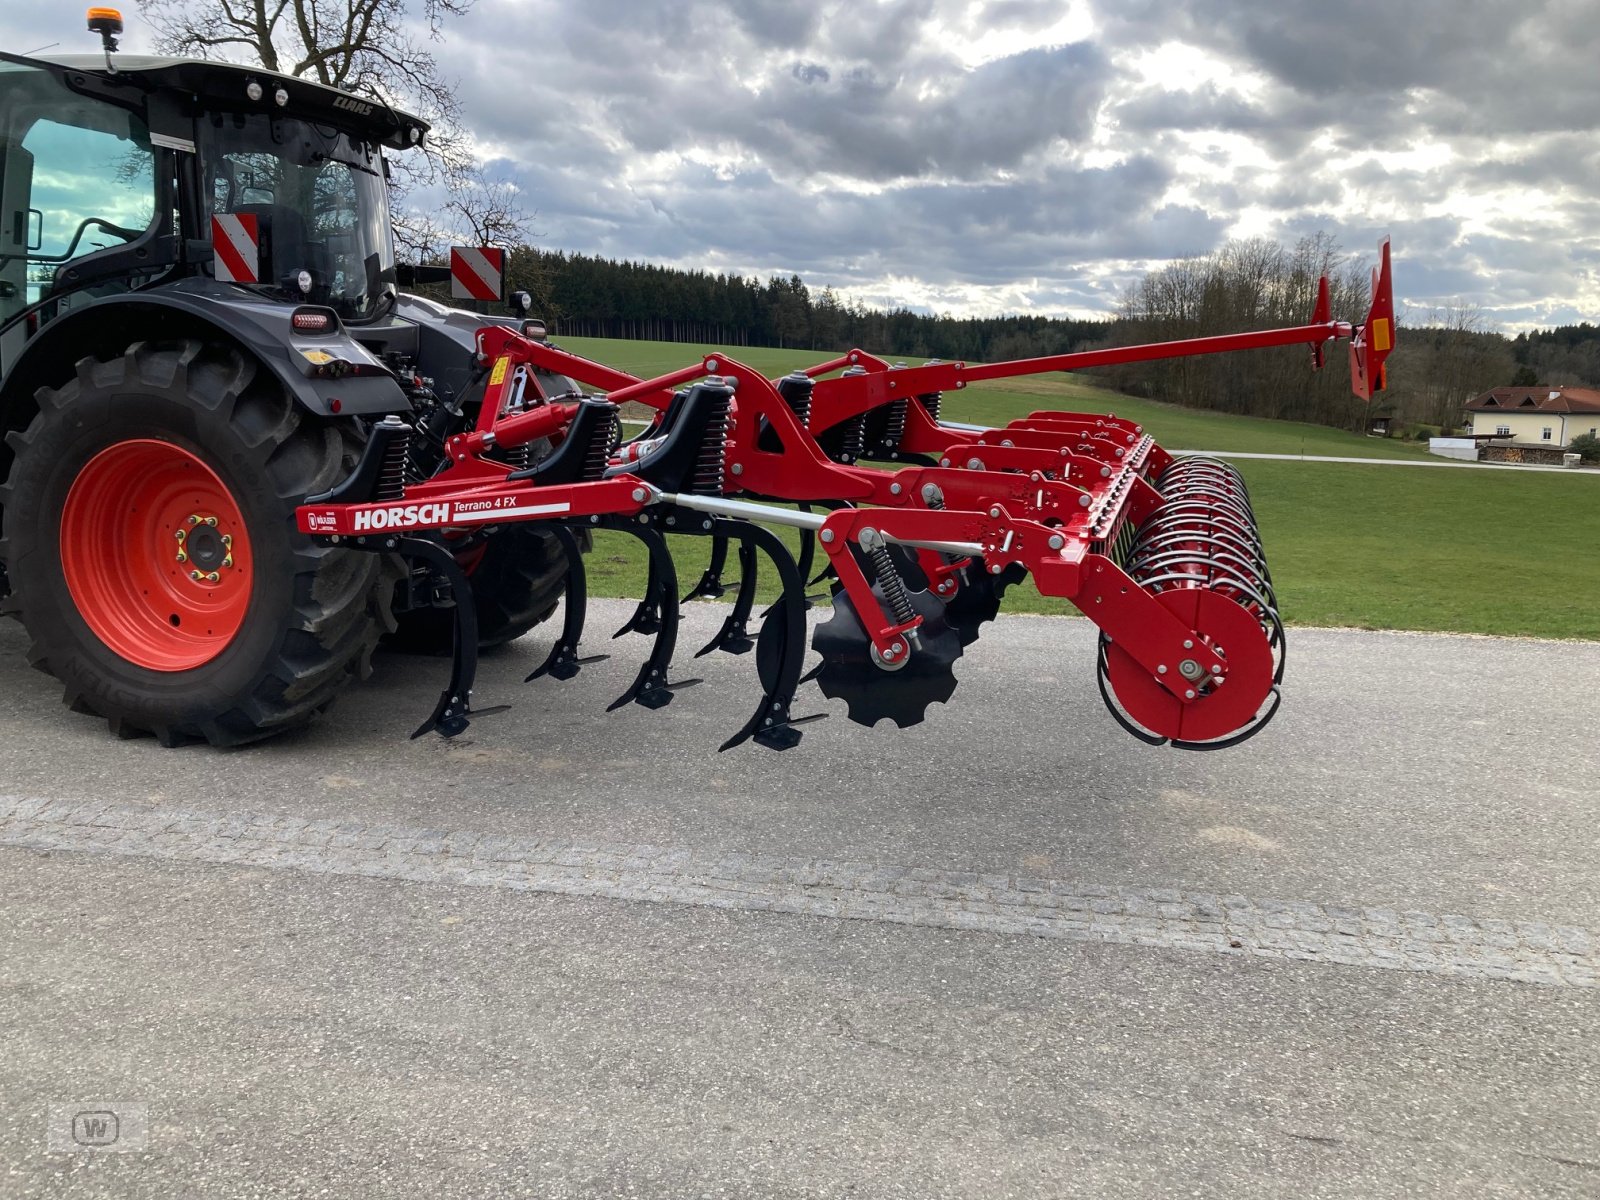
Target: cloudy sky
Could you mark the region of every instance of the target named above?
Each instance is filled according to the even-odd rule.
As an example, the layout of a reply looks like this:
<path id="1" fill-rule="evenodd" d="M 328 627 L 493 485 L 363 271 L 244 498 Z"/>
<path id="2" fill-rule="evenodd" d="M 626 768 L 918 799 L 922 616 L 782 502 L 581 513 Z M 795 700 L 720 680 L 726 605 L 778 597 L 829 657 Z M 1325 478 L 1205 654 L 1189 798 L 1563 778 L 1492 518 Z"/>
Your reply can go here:
<path id="1" fill-rule="evenodd" d="M 874 304 L 957 312 L 1108 313 L 1129 281 L 1168 259 L 1205 253 L 1230 238 L 1331 232 L 1346 250 L 1369 258 L 1383 234 L 1394 236 L 1397 289 L 1413 316 L 1460 298 L 1506 330 L 1600 318 L 1600 14 L 1595 0 L 1184 0 L 858 0 L 843 5 L 812 0 L 480 0 L 470 15 L 449 25 L 439 53 L 494 171 L 522 188 L 545 247 L 755 274 L 791 272 Z M 33 34 L 0 15 L 0 42 L 10 49 Z"/>

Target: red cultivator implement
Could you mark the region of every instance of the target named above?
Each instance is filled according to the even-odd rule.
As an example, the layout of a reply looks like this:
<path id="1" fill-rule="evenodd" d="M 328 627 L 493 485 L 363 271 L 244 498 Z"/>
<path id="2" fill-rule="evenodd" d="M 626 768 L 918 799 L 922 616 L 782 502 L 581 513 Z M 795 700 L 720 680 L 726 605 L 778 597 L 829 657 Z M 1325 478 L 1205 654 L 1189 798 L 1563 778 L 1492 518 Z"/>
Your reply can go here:
<path id="1" fill-rule="evenodd" d="M 441 440 L 428 434 L 428 413 L 377 423 L 358 469 L 340 486 L 298 509 L 299 529 L 315 538 L 412 560 L 424 585 L 442 580 L 456 598 L 452 680 L 418 733 L 458 734 L 468 723 L 478 641 L 471 580 L 451 546 L 464 532 L 538 521 L 560 540 L 569 561 L 562 629 L 537 676 L 568 680 L 579 672 L 586 603 L 578 529 L 619 529 L 641 540 L 650 556 L 646 594 L 623 629 L 653 636 L 651 653 L 613 709 L 631 702 L 658 709 L 692 680 L 671 680 L 681 595 L 668 537 L 710 538 L 711 565 L 683 598 L 735 595 L 719 633 L 699 653 L 754 651 L 763 694 L 758 709 L 722 749 L 750 740 L 781 750 L 797 743 L 806 717 L 790 713 L 800 686 L 812 678 L 859 723 L 913 725 L 955 689 L 954 664 L 998 610 L 1005 589 L 1031 573 L 1041 593 L 1068 599 L 1101 629 L 1097 676 L 1111 714 L 1141 740 L 1203 750 L 1234 744 L 1259 731 L 1277 710 L 1285 660 L 1284 631 L 1249 495 L 1237 471 L 1215 458 L 1171 456 L 1133 423 L 1110 416 L 1041 411 L 997 429 L 940 421 L 940 397 L 974 382 L 1142 360 L 1300 344 L 1311 346 L 1318 366 L 1327 340 L 1349 339 L 1354 389 L 1364 397 L 1381 388 L 1394 337 L 1388 244 L 1364 324 L 1332 321 L 1324 281 L 1311 324 L 1291 328 L 983 365 L 936 362 L 909 368 L 858 351 L 774 381 L 720 353 L 658 378 L 639 380 L 495 325 L 478 333 L 479 364 L 489 379 L 476 428 Z M 812 634 L 820 665 L 804 676 L 808 574 L 833 579 L 833 607 Z M 751 636 L 758 554 L 772 561 L 781 592 Z M 631 400 L 655 410 L 649 429 L 623 443 L 618 406 Z M 561 374 L 603 394 L 544 396 L 536 379 Z M 544 438 L 557 447 L 535 465 L 519 465 L 515 451 Z M 798 556 L 769 527 L 799 530 Z M 729 551 L 737 547 L 737 584 L 725 585 Z"/>

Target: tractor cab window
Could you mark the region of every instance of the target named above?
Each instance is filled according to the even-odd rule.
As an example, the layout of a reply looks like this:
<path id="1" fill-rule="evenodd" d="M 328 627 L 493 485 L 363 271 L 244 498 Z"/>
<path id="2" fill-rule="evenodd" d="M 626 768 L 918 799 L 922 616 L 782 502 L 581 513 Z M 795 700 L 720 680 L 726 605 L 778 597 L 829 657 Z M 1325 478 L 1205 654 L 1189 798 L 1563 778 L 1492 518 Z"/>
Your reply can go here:
<path id="1" fill-rule="evenodd" d="M 374 316 L 395 279 L 383 166 L 379 147 L 332 127 L 290 118 L 239 114 L 220 116 L 208 123 L 204 156 L 209 183 L 213 238 L 217 276 L 294 304 L 308 302 L 333 307 L 345 320 L 358 321 Z"/>
<path id="2" fill-rule="evenodd" d="M 46 70 L 0 62 L 0 326 L 50 294 L 64 266 L 103 250 L 121 246 L 144 235 L 156 218 L 155 153 L 141 119 L 129 111 L 73 93 Z"/>

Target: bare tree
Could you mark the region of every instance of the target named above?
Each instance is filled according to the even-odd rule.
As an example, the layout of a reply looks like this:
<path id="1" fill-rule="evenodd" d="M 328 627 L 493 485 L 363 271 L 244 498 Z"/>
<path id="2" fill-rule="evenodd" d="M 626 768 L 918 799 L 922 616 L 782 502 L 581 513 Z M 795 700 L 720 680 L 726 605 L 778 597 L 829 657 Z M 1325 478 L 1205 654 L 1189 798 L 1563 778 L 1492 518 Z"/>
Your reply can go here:
<path id="1" fill-rule="evenodd" d="M 1368 297 L 1367 267 L 1344 256 L 1332 238 L 1319 232 L 1288 247 L 1264 238 L 1229 242 L 1208 256 L 1171 262 L 1131 286 L 1124 298 L 1112 341 L 1126 343 L 1203 336 L 1305 323 L 1312 311 L 1319 277 L 1328 275 L 1334 313 L 1365 314 Z M 1309 374 L 1304 348 L 1290 347 L 1270 351 L 1165 360 L 1112 369 L 1107 375 L 1120 389 L 1183 405 L 1354 428 L 1364 417 L 1366 408 L 1352 401 L 1339 371 Z"/>
<path id="2" fill-rule="evenodd" d="M 480 244 L 514 244 L 528 239 L 527 219 L 510 184 L 486 179 L 476 160 L 471 139 L 463 128 L 453 80 L 446 77 L 428 43 L 442 42 L 446 20 L 466 15 L 476 0 L 144 0 L 143 5 L 162 50 L 187 56 L 253 63 L 272 71 L 371 96 L 425 118 L 432 128 L 421 153 L 398 156 L 391 169 L 395 230 L 399 245 L 424 258 L 436 257 L 453 238 L 471 236 Z M 405 205 L 410 192 L 442 190 L 446 199 L 426 213 Z M 413 36 L 412 16 L 420 16 L 425 40 Z"/>

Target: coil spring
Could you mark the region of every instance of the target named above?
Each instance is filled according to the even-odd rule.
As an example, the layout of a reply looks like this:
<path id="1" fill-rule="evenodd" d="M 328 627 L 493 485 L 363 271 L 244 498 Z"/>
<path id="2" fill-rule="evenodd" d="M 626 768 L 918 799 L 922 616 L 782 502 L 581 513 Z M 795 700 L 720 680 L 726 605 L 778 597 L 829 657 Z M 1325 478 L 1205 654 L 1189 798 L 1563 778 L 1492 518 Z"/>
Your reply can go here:
<path id="1" fill-rule="evenodd" d="M 891 402 L 887 409 L 883 438 L 884 445 L 891 450 L 897 450 L 904 435 L 907 422 L 909 399 L 902 397 Z"/>
<path id="2" fill-rule="evenodd" d="M 532 448 L 530 444 L 525 443 L 518 446 L 507 448 L 498 448 L 492 457 L 508 465 L 514 470 L 523 470 L 532 464 Z"/>
<path id="3" fill-rule="evenodd" d="M 867 413 L 861 413 L 839 424 L 829 431 L 830 439 L 837 439 L 837 451 L 833 456 L 836 461 L 849 465 L 857 461 L 865 451 Z M 841 377 L 854 377 L 866 374 L 865 367 L 853 366 L 843 371 Z"/>
<path id="4" fill-rule="evenodd" d="M 942 397 L 942 392 L 933 392 L 919 395 L 917 398 L 930 419 L 937 422 L 939 420 Z"/>
<path id="5" fill-rule="evenodd" d="M 708 495 L 719 495 L 723 492 L 726 443 L 730 417 L 731 390 L 726 390 L 720 397 L 716 410 L 707 422 L 700 446 L 690 490 L 691 494 Z"/>
<path id="6" fill-rule="evenodd" d="M 794 372 L 779 380 L 775 389 L 804 430 L 809 428 L 814 386 L 813 380 L 802 372 Z M 758 449 L 774 453 L 781 453 L 784 448 L 782 439 L 763 416 L 760 420 L 757 441 Z"/>
<path id="7" fill-rule="evenodd" d="M 871 539 L 862 534 L 861 544 L 872 565 L 876 580 L 898 624 L 904 625 L 915 619 L 916 613 L 911 603 L 907 588 L 889 552 L 887 544 L 880 533 L 874 530 Z"/>
<path id="8" fill-rule="evenodd" d="M 580 473 L 580 481 L 593 481 L 603 478 L 614 447 L 620 443 L 621 427 L 617 412 L 613 411 L 597 424 L 585 452 Z"/>
<path id="9" fill-rule="evenodd" d="M 398 500 L 403 494 L 407 480 L 406 471 L 408 450 L 413 432 L 412 428 L 398 417 L 389 416 L 380 423 L 380 428 L 392 431 L 385 442 L 374 501 Z"/>
<path id="10" fill-rule="evenodd" d="M 813 381 L 803 373 L 797 372 L 781 380 L 777 389 L 803 428 L 809 428 L 810 418 L 813 401 Z"/>
<path id="11" fill-rule="evenodd" d="M 840 440 L 837 461 L 847 464 L 855 463 L 865 451 L 865 432 L 866 414 L 859 414 L 837 426 Z"/>

